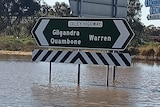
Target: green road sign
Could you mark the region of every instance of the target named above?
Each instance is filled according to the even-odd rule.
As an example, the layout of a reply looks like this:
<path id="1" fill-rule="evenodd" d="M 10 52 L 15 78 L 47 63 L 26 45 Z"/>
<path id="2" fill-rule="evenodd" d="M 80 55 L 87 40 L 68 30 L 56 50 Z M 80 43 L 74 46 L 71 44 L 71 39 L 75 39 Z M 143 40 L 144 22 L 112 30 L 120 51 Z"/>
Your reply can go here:
<path id="1" fill-rule="evenodd" d="M 39 46 L 46 47 L 54 47 L 79 48 L 90 48 L 97 49 L 116 50 L 124 50 L 127 46 L 128 44 L 134 36 L 134 34 L 128 23 L 125 19 L 121 18 L 109 18 L 111 19 L 105 18 L 84 18 L 70 17 L 67 17 L 63 18 L 40 18 L 35 25 L 32 30 L 32 34 L 37 42 Z"/>

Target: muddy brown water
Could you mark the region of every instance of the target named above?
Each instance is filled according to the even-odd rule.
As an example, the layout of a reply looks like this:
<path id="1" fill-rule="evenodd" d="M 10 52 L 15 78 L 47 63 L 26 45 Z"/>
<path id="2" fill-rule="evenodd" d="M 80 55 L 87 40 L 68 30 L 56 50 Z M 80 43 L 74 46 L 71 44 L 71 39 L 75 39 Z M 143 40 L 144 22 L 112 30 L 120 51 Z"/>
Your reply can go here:
<path id="1" fill-rule="evenodd" d="M 106 86 L 106 76 L 107 66 L 87 65 L 81 65 L 81 77 L 80 86 L 77 86 L 77 70 L 78 65 L 70 64 L 58 64 L 52 63 L 52 80 L 50 85 L 49 82 L 49 63 L 45 62 L 31 62 L 30 59 L 23 59 L 19 60 L 19 58 L 12 57 L 6 60 L 2 59 L 0 61 L 0 107 L 160 107 L 160 65 L 155 62 L 145 63 L 147 62 L 138 62 L 132 63 L 132 67 L 116 67 L 116 78 L 115 82 L 112 81 L 113 77 L 112 67 L 110 67 L 109 78 L 109 87 Z"/>

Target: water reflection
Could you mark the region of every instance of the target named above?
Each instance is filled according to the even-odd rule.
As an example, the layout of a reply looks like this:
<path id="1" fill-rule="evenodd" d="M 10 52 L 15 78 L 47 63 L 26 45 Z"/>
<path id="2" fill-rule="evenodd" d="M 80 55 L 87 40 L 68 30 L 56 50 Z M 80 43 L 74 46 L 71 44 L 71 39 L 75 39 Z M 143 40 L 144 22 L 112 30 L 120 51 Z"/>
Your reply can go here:
<path id="1" fill-rule="evenodd" d="M 47 106 L 54 106 L 77 107 L 81 107 L 85 106 L 90 107 L 103 107 L 107 105 L 110 106 L 119 106 L 128 107 L 126 106 L 131 105 L 133 104 L 129 101 L 128 100 L 130 96 L 130 94 L 128 91 L 120 89 L 109 88 L 103 87 L 86 87 L 82 86 L 82 87 L 77 86 L 77 88 L 74 86 L 67 87 L 65 86 L 57 85 L 49 86 L 51 85 L 46 86 L 42 86 L 37 84 L 32 88 L 33 92 L 33 96 L 37 96 L 35 97 L 35 101 L 36 99 L 40 105 Z"/>

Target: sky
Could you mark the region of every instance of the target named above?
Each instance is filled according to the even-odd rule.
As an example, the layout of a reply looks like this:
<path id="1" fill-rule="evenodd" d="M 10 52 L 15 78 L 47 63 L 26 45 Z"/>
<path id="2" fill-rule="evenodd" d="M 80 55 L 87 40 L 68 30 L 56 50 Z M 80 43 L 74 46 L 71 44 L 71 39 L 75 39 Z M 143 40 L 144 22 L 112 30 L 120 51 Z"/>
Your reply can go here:
<path id="1" fill-rule="evenodd" d="M 145 7 L 145 3 L 144 5 L 145 1 L 146 0 L 140 0 L 141 4 L 143 5 L 142 10 L 141 22 L 146 26 L 151 25 L 153 25 L 157 27 L 160 27 L 160 19 L 158 20 L 149 20 L 147 19 L 147 15 L 150 14 L 149 11 L 149 7 Z M 69 0 L 44 0 L 47 4 L 52 5 L 50 6 L 54 5 L 56 1 L 60 2 L 64 2 L 68 4 L 69 4 Z"/>

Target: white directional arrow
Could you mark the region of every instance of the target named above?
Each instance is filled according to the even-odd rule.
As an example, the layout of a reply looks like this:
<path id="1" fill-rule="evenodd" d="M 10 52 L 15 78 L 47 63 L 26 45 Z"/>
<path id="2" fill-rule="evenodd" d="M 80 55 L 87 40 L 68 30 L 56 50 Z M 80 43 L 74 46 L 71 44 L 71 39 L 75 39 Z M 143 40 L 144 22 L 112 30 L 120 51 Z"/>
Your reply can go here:
<path id="1" fill-rule="evenodd" d="M 122 20 L 113 20 L 116 26 L 120 33 L 119 38 L 118 38 L 113 46 L 113 48 L 121 48 L 124 44 L 128 38 L 130 34 L 128 30 Z"/>
<path id="2" fill-rule="evenodd" d="M 39 25 L 35 31 L 35 35 L 36 34 L 39 41 L 41 45 L 48 46 L 49 45 L 48 42 L 45 37 L 43 32 L 48 24 L 50 20 L 49 19 L 45 19 L 41 21 Z M 32 32 L 33 32 L 33 31 L 32 30 Z"/>

